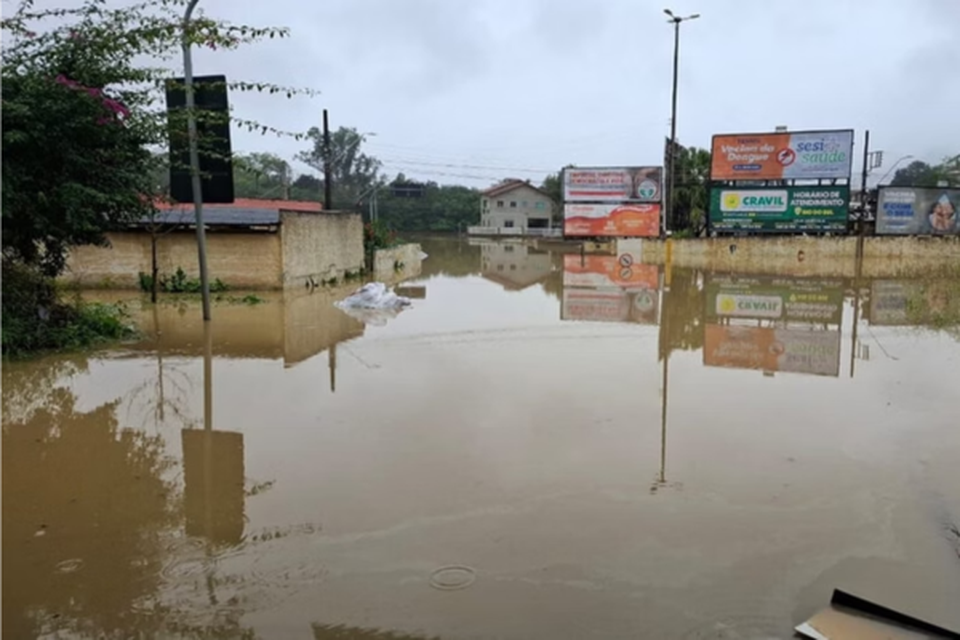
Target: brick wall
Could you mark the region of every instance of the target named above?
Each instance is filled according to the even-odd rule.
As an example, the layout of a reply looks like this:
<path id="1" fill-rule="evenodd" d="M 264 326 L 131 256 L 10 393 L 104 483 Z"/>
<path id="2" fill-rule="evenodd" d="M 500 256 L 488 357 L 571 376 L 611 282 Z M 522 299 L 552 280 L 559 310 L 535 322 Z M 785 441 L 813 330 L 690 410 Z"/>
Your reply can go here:
<path id="1" fill-rule="evenodd" d="M 207 232 L 208 273 L 211 279 L 219 278 L 230 287 L 238 289 L 270 289 L 281 287 L 281 251 L 279 234 L 270 232 L 218 232 Z M 73 249 L 68 257 L 67 270 L 61 279 L 86 288 L 135 288 L 139 286 L 139 273 L 151 273 L 151 235 L 142 231 L 107 233 L 111 247 L 80 246 Z M 180 266 L 190 277 L 199 277 L 196 235 L 191 231 L 176 231 L 159 236 L 157 240 L 158 263 L 161 274 L 171 274 Z"/>

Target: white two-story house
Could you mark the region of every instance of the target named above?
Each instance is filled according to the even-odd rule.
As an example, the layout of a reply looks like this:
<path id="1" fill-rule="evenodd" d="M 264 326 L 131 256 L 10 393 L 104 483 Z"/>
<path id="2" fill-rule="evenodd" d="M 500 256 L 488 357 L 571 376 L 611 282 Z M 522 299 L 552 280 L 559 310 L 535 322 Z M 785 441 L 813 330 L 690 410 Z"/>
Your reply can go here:
<path id="1" fill-rule="evenodd" d="M 551 228 L 551 220 L 556 204 L 546 192 L 524 181 L 518 180 L 508 180 L 482 192 L 480 206 L 481 228 L 471 228 L 471 233 L 488 233 L 492 235 L 523 235 L 529 230 L 545 230 Z"/>

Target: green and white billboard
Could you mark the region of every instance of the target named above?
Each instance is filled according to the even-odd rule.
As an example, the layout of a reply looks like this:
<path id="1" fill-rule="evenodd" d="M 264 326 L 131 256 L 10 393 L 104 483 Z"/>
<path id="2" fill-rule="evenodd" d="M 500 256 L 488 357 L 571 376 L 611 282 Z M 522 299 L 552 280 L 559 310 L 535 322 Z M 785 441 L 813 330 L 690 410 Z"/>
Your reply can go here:
<path id="1" fill-rule="evenodd" d="M 726 318 L 741 318 L 790 321 L 817 324 L 841 324 L 843 312 L 844 291 L 842 281 L 832 280 L 806 280 L 771 276 L 743 277 L 712 276 L 706 279 L 706 318 L 711 323 Z"/>
<path id="2" fill-rule="evenodd" d="M 845 232 L 847 228 L 850 194 L 849 186 L 785 186 L 781 187 L 724 187 L 711 189 L 709 219 L 711 230 L 722 231 L 789 232 Z"/>

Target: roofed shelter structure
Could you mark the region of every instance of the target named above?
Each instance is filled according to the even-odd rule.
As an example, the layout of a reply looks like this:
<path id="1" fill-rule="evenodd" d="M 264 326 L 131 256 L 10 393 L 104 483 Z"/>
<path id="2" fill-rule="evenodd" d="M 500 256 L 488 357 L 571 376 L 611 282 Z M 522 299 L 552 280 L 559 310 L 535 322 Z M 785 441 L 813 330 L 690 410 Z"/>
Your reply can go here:
<path id="1" fill-rule="evenodd" d="M 232 204 L 204 204 L 204 221 L 207 234 L 208 268 L 211 280 L 218 279 L 233 289 L 280 289 L 290 287 L 309 287 L 362 270 L 364 262 L 362 221 L 359 213 L 322 210 L 320 202 L 238 199 Z M 83 288 L 138 288 L 142 274 L 151 274 L 155 255 L 160 276 L 172 274 L 181 268 L 189 277 L 198 277 L 198 263 L 193 205 L 159 203 L 153 215 L 139 219 L 107 234 L 109 247 L 81 246 L 71 250 L 63 279 Z"/>

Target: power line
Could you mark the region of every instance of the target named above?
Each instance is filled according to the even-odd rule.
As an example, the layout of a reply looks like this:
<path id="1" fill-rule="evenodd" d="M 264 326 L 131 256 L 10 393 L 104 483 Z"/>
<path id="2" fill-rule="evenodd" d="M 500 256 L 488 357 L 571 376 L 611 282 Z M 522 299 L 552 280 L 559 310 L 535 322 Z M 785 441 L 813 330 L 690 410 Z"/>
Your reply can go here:
<path id="1" fill-rule="evenodd" d="M 509 171 L 526 173 L 545 174 L 554 173 L 556 170 L 514 167 L 452 163 L 433 162 L 423 161 L 407 158 L 382 158 L 382 162 L 401 162 L 405 164 L 447 168 L 464 169 L 473 169 L 503 171 Z"/>

